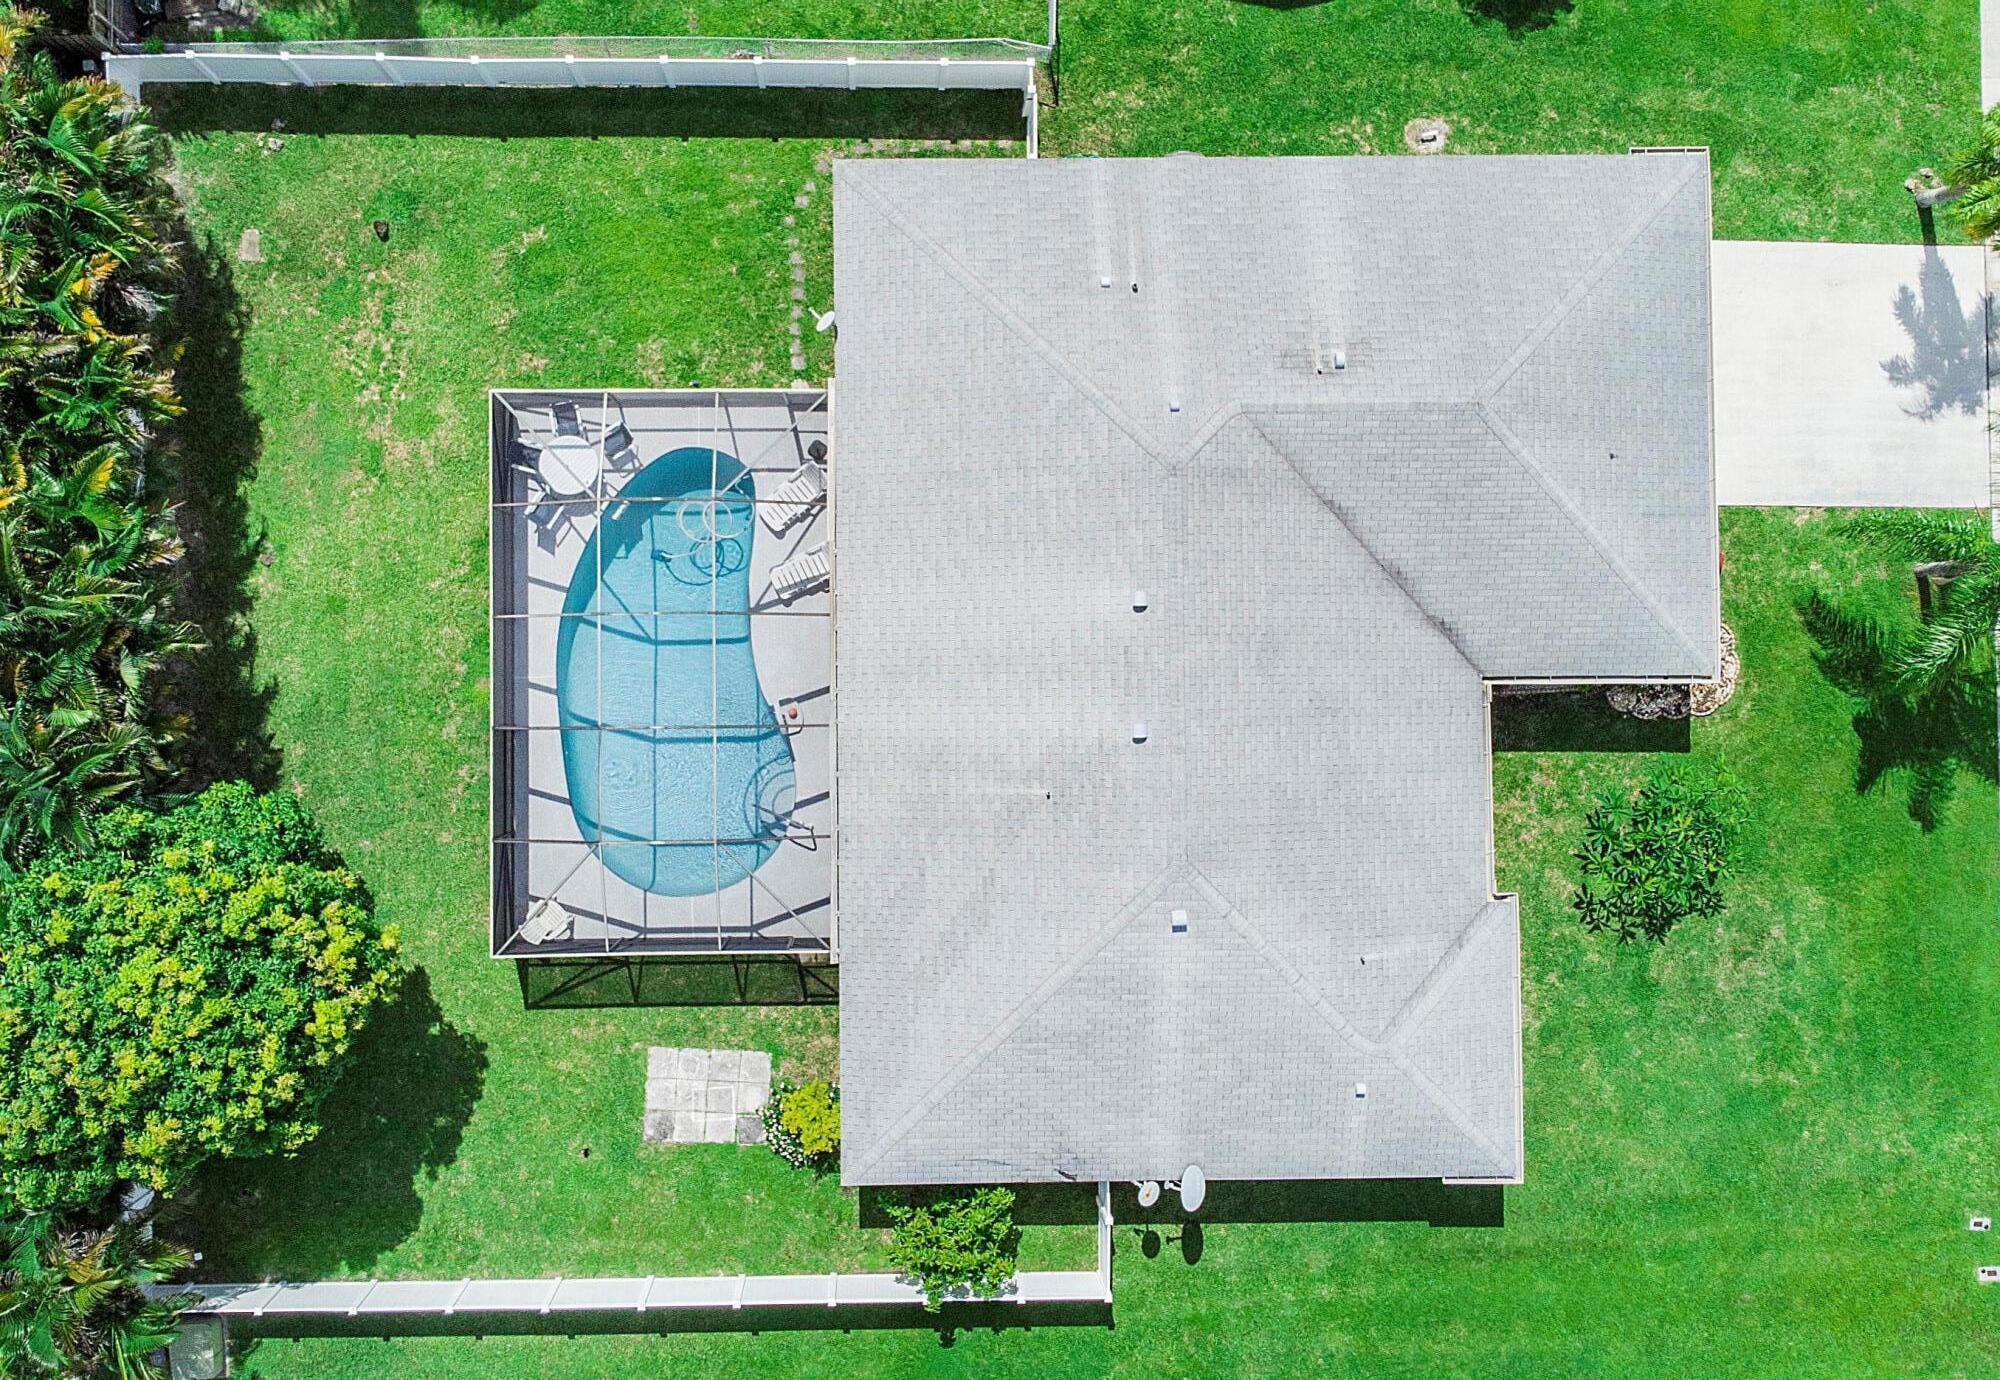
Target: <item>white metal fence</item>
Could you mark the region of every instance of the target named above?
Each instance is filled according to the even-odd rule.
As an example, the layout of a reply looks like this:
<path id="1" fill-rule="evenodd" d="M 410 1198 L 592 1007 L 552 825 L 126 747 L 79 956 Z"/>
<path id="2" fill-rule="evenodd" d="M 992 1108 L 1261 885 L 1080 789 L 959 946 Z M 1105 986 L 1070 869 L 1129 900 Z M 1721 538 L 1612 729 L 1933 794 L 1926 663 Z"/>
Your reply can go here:
<path id="1" fill-rule="evenodd" d="M 628 40 L 585 40 L 569 45 L 582 51 L 551 51 L 552 40 L 536 40 L 534 49 L 498 39 L 451 47 L 432 39 L 416 45 L 303 44 L 293 47 L 241 44 L 196 45 L 157 53 L 108 52 L 103 55 L 106 77 L 137 99 L 145 85 L 162 82 L 223 84 L 358 85 L 381 87 L 533 87 L 813 89 L 1012 90 L 1032 95 L 1039 45 L 1017 44 L 1018 51 L 981 46 L 970 56 L 915 56 L 896 45 L 884 45 L 884 56 L 862 45 L 845 44 L 814 48 L 797 41 L 728 48 L 736 40 L 703 40 L 701 52 L 672 52 L 668 40 L 650 40 L 654 52 L 625 51 Z"/>
<path id="2" fill-rule="evenodd" d="M 515 1315 L 555 1316 L 640 1314 L 671 1311 L 916 1306 L 924 1301 L 922 1288 L 892 1274 L 830 1274 L 809 1275 L 276 1282 L 157 1286 L 151 1292 L 160 1295 L 195 1295 L 199 1301 L 189 1311 L 250 1326 L 262 1319 L 285 1320 L 289 1331 L 301 1330 L 301 1320 Z M 1097 1184 L 1097 1269 L 1018 1273 L 995 1302 L 1014 1305 L 1112 1303 L 1113 1220 L 1108 1182 Z"/>

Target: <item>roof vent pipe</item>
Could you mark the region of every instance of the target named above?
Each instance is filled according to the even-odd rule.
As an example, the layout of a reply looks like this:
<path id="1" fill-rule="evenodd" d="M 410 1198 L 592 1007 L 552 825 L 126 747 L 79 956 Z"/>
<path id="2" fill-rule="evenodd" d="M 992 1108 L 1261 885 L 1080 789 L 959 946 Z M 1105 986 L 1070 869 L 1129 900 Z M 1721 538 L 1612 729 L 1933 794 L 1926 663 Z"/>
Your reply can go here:
<path id="1" fill-rule="evenodd" d="M 1131 729 L 1131 738 L 1134 744 L 1142 744 L 1146 742 L 1150 735 L 1148 727 L 1142 719 L 1134 723 Z"/>
<path id="2" fill-rule="evenodd" d="M 1131 603 L 1132 608 L 1135 613 L 1143 613 L 1149 608 L 1150 602 L 1149 596 L 1145 590 L 1141 589 L 1135 591 L 1132 596 Z"/>

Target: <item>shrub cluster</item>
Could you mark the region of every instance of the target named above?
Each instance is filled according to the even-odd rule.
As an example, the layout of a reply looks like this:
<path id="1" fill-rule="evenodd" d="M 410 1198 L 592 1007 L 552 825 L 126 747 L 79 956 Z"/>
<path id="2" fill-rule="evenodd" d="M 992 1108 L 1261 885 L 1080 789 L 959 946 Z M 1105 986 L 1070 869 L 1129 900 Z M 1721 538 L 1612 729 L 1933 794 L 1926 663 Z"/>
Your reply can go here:
<path id="1" fill-rule="evenodd" d="M 796 1167 L 825 1171 L 838 1163 L 840 1140 L 839 1088 L 820 1079 L 799 1086 L 781 1085 L 760 1113 L 768 1145 L 782 1158 Z"/>
<path id="2" fill-rule="evenodd" d="M 1699 775 L 1687 767 L 1675 765 L 1656 771 L 1636 793 L 1607 793 L 1588 811 L 1582 844 L 1574 853 L 1581 866 L 1581 881 L 1573 902 L 1584 927 L 1594 933 L 1612 931 L 1623 944 L 1642 936 L 1660 943 L 1682 919 L 1715 917 L 1724 909 L 1722 890 L 1743 820 L 1742 794 L 1728 777 Z"/>
<path id="3" fill-rule="evenodd" d="M 169 766 L 163 754 L 179 731 L 153 703 L 155 670 L 197 639 L 194 629 L 172 618 L 173 568 L 182 551 L 171 512 L 145 496 L 146 486 L 170 480 L 155 430 L 179 411 L 159 330 L 177 274 L 179 210 L 165 178 L 168 144 L 112 86 L 58 77 L 47 55 L 21 47 L 38 20 L 17 10 L 0 13 L 0 420 L 0 867 L 20 866 L 50 843 L 83 844 L 98 811 Z"/>
<path id="4" fill-rule="evenodd" d="M 1005 1187 L 989 1186 L 924 1202 L 892 1205 L 886 1209 L 894 1226 L 888 1255 L 901 1274 L 919 1281 L 924 1291 L 926 1310 L 937 1311 L 948 1294 L 991 1299 L 1013 1278 L 1021 1234 L 1013 1219 L 1014 1193 Z"/>
<path id="5" fill-rule="evenodd" d="M 91 852 L 56 850 L 0 887 L 0 1195 L 27 1209 L 92 1204 L 126 1178 L 171 1191 L 206 1157 L 297 1150 L 317 1132 L 316 1112 L 374 1004 L 390 996 L 396 981 L 394 933 L 377 929 L 364 886 L 326 847 L 303 807 L 289 795 L 258 795 L 242 783 L 226 783 L 166 815 L 123 806 L 105 814 Z"/>

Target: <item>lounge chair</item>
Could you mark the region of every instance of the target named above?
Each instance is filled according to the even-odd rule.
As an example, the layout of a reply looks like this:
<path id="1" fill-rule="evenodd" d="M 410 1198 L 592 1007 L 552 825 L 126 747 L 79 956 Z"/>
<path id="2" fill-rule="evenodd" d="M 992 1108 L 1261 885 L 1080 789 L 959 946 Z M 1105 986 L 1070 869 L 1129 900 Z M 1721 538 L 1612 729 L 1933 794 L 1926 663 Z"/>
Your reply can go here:
<path id="1" fill-rule="evenodd" d="M 573 918 L 562 904 L 552 898 L 543 898 L 530 908 L 517 932 L 517 937 L 527 944 L 539 945 L 559 937 L 566 938 L 572 936 Z"/>
<path id="2" fill-rule="evenodd" d="M 817 461 L 809 460 L 774 490 L 770 498 L 759 504 L 764 523 L 775 534 L 780 534 L 815 510 L 824 501 L 826 490 L 825 472 Z"/>
<path id="3" fill-rule="evenodd" d="M 826 544 L 822 542 L 775 567 L 771 573 L 771 581 L 774 592 L 780 600 L 788 604 L 798 597 L 826 586 L 830 579 L 830 564 L 826 554 Z"/>

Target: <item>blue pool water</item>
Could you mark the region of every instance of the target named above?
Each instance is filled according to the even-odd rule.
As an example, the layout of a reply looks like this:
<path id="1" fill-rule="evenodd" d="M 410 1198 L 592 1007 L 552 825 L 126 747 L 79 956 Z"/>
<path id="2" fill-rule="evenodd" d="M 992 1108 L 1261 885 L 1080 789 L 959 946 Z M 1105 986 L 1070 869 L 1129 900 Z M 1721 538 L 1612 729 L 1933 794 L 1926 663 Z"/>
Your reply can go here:
<path id="1" fill-rule="evenodd" d="M 556 656 L 557 691 L 568 794 L 584 840 L 603 843 L 600 853 L 613 873 L 645 891 L 672 896 L 705 895 L 744 878 L 776 851 L 794 805 L 795 779 L 791 748 L 760 688 L 750 637 L 749 570 L 756 530 L 751 476 L 734 457 L 705 448 L 685 448 L 647 464 L 621 491 L 621 499 L 665 499 L 610 505 L 579 560 L 564 599 Z"/>

